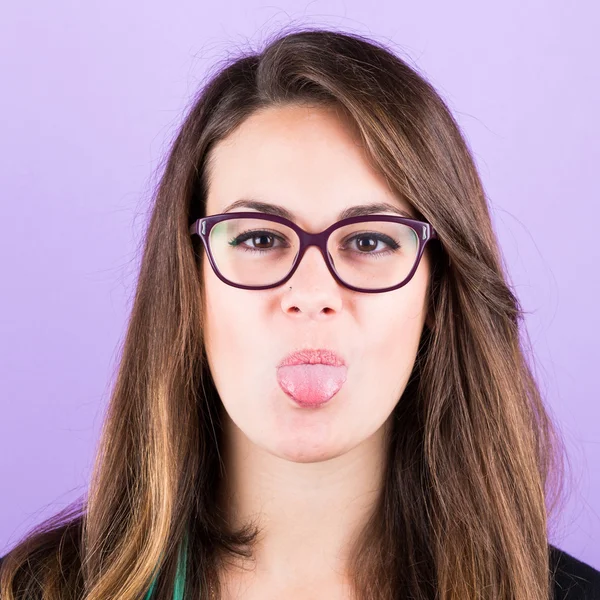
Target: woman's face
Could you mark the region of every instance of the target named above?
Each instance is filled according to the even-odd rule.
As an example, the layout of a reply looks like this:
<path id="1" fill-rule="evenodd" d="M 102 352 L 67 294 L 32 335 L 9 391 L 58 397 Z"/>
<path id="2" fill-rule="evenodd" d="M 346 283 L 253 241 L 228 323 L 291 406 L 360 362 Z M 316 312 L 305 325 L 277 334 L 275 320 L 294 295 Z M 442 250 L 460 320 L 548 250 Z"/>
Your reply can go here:
<path id="1" fill-rule="evenodd" d="M 282 286 L 264 290 L 244 290 L 227 285 L 215 275 L 204 252 L 202 268 L 206 310 L 206 350 L 212 376 L 228 417 L 230 435 L 243 436 L 264 450 L 293 462 L 320 462 L 347 452 L 384 430 L 384 425 L 402 394 L 412 370 L 426 316 L 430 266 L 427 252 L 410 282 L 395 291 L 374 294 L 351 291 L 334 281 L 318 249 L 310 246 L 293 276 Z M 283 206 L 295 215 L 297 224 L 310 233 L 320 232 L 335 222 L 338 214 L 348 207 L 386 201 L 415 215 L 410 205 L 393 194 L 382 177 L 370 167 L 352 130 L 331 109 L 290 106 L 282 108 L 268 108 L 249 117 L 233 134 L 213 147 L 208 190 L 206 216 L 223 212 L 230 203 L 243 198 Z M 318 407 L 301 407 L 278 384 L 278 365 L 289 352 L 308 348 L 333 350 L 346 361 L 342 387 L 328 402 Z M 252 210 L 241 206 L 232 212 Z"/>

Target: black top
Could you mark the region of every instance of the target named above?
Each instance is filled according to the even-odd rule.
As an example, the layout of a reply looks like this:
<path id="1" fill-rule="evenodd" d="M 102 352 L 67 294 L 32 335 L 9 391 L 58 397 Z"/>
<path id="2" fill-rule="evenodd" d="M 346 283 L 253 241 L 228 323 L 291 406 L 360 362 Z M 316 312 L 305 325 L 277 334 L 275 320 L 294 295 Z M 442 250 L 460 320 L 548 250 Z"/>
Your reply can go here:
<path id="1" fill-rule="evenodd" d="M 554 600 L 600 600 L 600 571 L 574 557 L 566 552 L 551 545 L 550 550 L 550 567 L 554 575 Z M 4 558 L 0 557 L 0 566 Z"/>
<path id="2" fill-rule="evenodd" d="M 551 568 L 554 573 L 554 580 L 555 600 L 600 600 L 600 571 L 581 561 L 562 550 L 550 545 L 550 562 Z"/>

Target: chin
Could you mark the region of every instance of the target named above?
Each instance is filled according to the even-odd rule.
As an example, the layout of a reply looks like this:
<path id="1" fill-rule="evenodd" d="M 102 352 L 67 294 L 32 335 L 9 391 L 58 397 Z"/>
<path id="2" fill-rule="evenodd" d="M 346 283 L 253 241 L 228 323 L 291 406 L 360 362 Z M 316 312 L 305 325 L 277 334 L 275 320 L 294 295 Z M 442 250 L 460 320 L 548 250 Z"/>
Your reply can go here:
<path id="1" fill-rule="evenodd" d="M 279 441 L 275 446 L 271 445 L 267 450 L 273 454 L 281 458 L 291 462 L 302 463 L 310 463 L 321 462 L 333 459 L 342 455 L 351 449 L 340 443 L 318 439 L 318 435 L 311 438 L 311 436 L 306 434 L 295 439 L 288 437 Z"/>

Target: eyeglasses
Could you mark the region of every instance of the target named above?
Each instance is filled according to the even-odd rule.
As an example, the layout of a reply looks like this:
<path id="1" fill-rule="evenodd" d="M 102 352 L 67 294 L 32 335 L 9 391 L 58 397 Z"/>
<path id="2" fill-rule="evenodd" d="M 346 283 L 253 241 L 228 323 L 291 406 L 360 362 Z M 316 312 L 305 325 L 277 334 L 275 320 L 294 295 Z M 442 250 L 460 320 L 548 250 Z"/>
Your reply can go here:
<path id="1" fill-rule="evenodd" d="M 294 274 L 307 248 L 313 245 L 318 247 L 331 274 L 338 283 L 354 291 L 366 293 L 380 293 L 397 289 L 407 284 L 415 273 L 428 242 L 439 237 L 429 223 L 405 217 L 386 215 L 372 215 L 346 218 L 335 223 L 320 233 L 309 234 L 293 222 L 279 216 L 257 212 L 235 212 L 213 215 L 197 219 L 189 228 L 190 235 L 199 235 L 207 252 L 209 262 L 217 277 L 227 284 L 240 289 L 258 290 L 274 288 L 283 284 Z"/>

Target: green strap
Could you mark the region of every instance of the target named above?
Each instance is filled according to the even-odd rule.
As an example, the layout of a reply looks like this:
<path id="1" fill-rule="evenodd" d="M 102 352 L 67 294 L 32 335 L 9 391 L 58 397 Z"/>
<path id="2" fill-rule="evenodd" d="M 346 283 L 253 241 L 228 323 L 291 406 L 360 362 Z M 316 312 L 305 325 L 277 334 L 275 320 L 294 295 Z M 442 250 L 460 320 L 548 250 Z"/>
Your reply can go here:
<path id="1" fill-rule="evenodd" d="M 188 540 L 186 531 L 182 547 L 181 546 L 178 560 L 178 564 L 174 587 L 173 600 L 184 600 L 185 581 L 186 577 L 187 553 Z"/>
<path id="2" fill-rule="evenodd" d="M 145 600 L 151 600 L 154 590 L 156 586 L 156 582 L 157 574 L 152 581 L 149 589 L 144 599 Z"/>
<path id="3" fill-rule="evenodd" d="M 174 586 L 173 600 L 184 600 L 185 578 L 187 559 L 187 549 L 188 541 L 187 532 L 186 532 L 182 546 L 180 546 L 176 576 Z M 157 572 L 152 581 L 150 587 L 144 599 L 145 600 L 151 600 L 153 594 L 155 589 L 158 575 Z"/>

